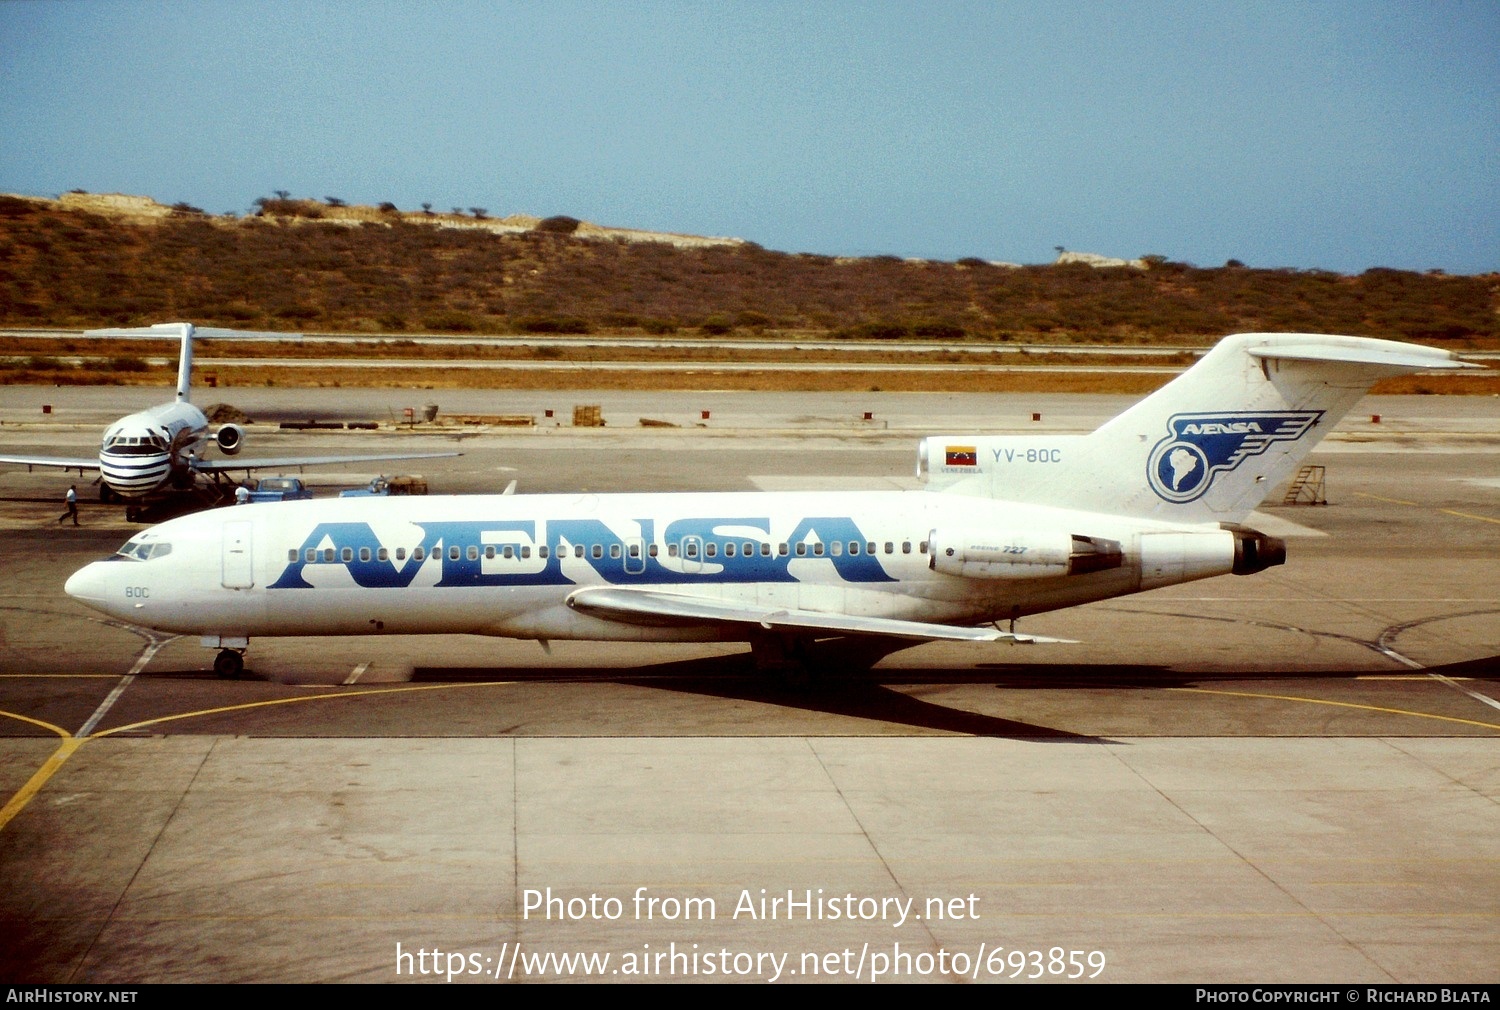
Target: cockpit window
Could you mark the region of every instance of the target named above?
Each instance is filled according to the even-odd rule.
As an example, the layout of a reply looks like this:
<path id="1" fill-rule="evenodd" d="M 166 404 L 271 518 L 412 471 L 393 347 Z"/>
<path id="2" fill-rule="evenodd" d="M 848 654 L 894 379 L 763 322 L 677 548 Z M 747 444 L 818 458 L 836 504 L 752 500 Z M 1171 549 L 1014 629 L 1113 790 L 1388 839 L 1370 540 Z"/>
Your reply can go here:
<path id="1" fill-rule="evenodd" d="M 171 553 L 172 547 L 170 543 L 161 541 L 133 539 L 124 545 L 116 552 L 116 556 L 134 560 L 145 561 L 166 556 Z"/>

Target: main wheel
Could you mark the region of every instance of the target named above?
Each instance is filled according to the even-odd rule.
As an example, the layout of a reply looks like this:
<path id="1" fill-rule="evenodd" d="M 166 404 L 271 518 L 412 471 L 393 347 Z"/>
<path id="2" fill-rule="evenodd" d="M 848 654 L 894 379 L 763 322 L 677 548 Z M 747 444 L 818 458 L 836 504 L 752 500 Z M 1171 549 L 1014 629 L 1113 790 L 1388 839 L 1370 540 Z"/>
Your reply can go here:
<path id="1" fill-rule="evenodd" d="M 233 650 L 225 649 L 216 656 L 214 663 L 214 671 L 221 679 L 237 679 L 243 671 L 244 665 L 243 655 L 239 652 Z"/>

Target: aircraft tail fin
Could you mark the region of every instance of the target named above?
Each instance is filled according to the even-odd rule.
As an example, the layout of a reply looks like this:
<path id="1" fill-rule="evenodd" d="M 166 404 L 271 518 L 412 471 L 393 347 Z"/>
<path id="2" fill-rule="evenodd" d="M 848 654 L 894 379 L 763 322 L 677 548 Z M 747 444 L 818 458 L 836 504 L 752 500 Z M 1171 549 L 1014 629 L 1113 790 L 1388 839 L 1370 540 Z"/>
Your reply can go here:
<path id="1" fill-rule="evenodd" d="M 923 441 L 932 484 L 960 493 L 1177 522 L 1241 522 L 1275 487 L 1292 476 L 1297 466 L 1379 378 L 1415 372 L 1473 367 L 1444 350 L 1406 343 L 1348 336 L 1289 333 L 1251 333 L 1226 337 L 1183 374 L 1089 435 L 934 438 Z"/>

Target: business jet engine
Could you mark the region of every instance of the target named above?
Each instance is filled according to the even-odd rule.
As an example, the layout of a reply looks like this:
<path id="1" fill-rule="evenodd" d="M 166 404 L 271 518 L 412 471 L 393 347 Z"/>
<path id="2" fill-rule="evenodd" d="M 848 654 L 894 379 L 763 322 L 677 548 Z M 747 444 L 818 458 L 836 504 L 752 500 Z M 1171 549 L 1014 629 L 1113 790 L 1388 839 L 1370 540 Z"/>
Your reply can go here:
<path id="1" fill-rule="evenodd" d="M 245 431 L 241 426 L 231 423 L 227 423 L 220 426 L 215 434 L 215 438 L 218 449 L 226 455 L 233 456 L 238 454 L 244 446 L 245 436 Z"/>

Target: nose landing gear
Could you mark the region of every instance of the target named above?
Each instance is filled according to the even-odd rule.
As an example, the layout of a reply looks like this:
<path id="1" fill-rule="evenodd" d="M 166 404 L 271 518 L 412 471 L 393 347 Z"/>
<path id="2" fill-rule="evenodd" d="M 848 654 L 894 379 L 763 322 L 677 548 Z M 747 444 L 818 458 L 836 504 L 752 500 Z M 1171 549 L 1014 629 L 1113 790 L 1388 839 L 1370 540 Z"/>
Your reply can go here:
<path id="1" fill-rule="evenodd" d="M 223 649 L 214 659 L 214 670 L 217 676 L 223 679 L 236 679 L 243 673 L 244 665 L 243 650 Z"/>

